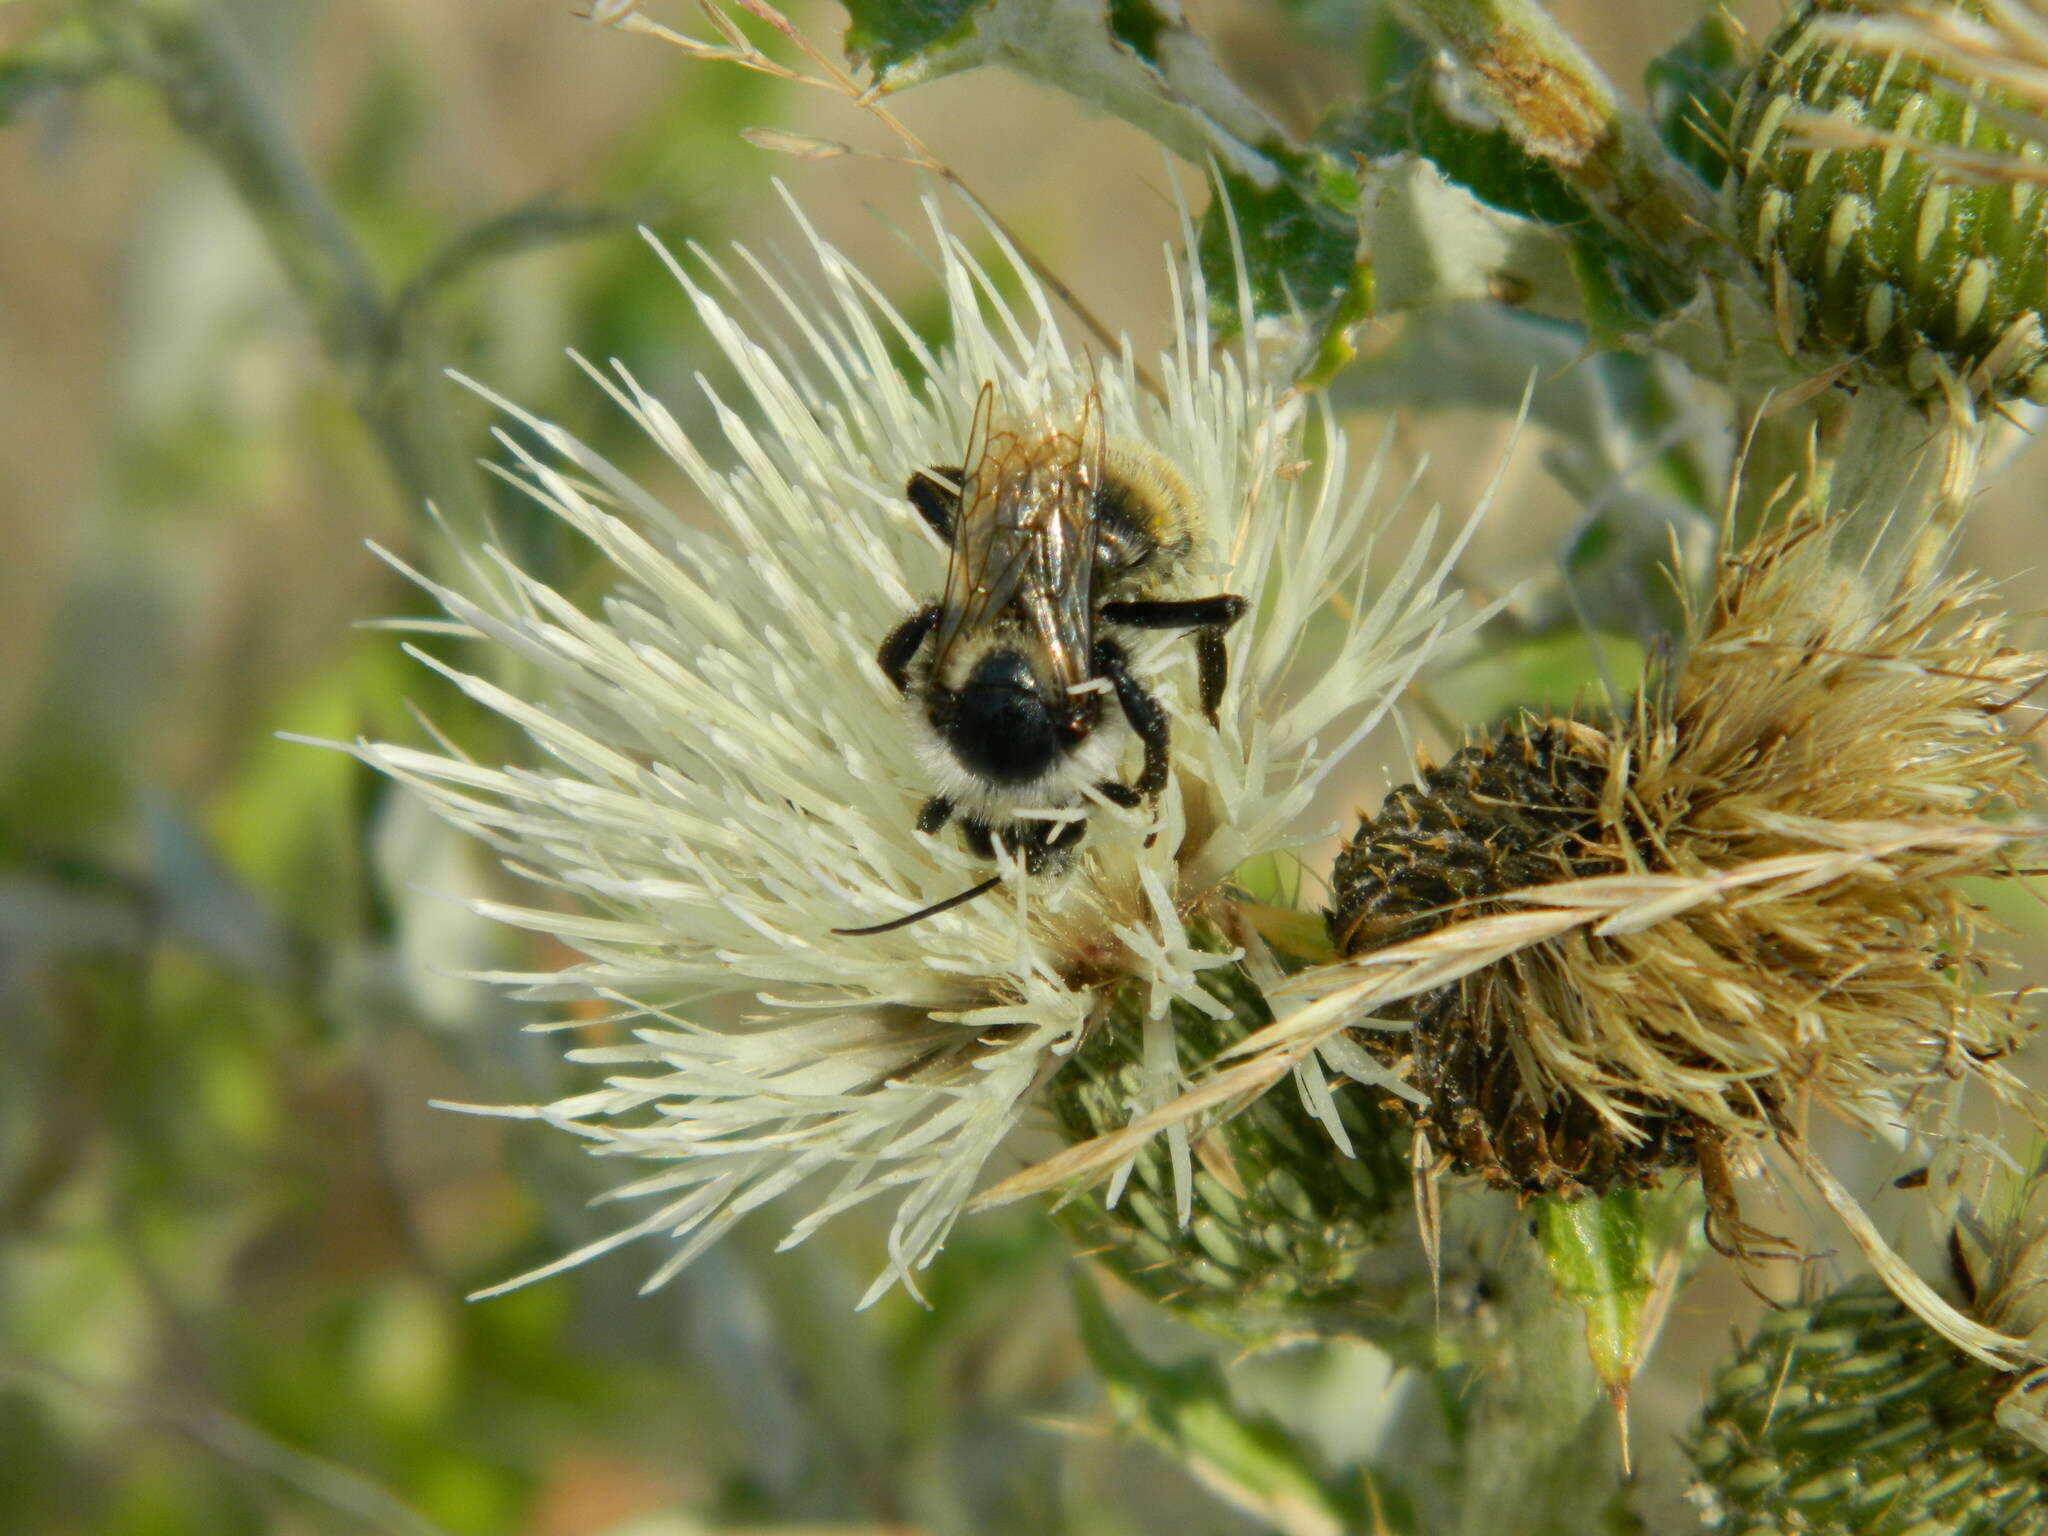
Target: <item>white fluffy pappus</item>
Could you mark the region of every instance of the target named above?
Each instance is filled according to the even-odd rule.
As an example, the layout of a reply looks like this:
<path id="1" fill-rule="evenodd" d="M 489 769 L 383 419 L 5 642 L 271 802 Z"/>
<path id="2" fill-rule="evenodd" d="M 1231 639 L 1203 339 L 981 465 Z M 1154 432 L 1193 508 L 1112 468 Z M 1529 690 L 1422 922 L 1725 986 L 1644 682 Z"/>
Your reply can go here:
<path id="1" fill-rule="evenodd" d="M 1319 466 L 1300 462 L 1306 399 L 1266 378 L 1244 348 L 1212 346 L 1207 295 L 1193 261 L 1165 263 L 1183 318 L 1149 388 L 1127 342 L 1118 357 L 1093 356 L 1065 340 L 1046 292 L 1004 244 L 992 273 L 927 202 L 950 341 L 933 348 L 801 216 L 801 277 L 737 250 L 733 272 L 700 249 L 668 262 L 742 392 L 710 401 L 724 442 L 697 443 L 621 368 L 583 367 L 692 483 L 708 516 L 691 523 L 565 432 L 480 389 L 509 416 L 507 476 L 596 548 L 612 575 L 602 602 L 582 608 L 489 547 L 465 552 L 461 581 L 444 585 L 411 570 L 463 636 L 515 652 L 546 687 L 529 699 L 424 654 L 421 659 L 526 733 L 536 750 L 525 766 L 489 767 L 440 750 L 361 740 L 345 749 L 412 789 L 574 910 L 477 903 L 489 917 L 558 939 L 582 958 L 556 973 L 488 977 L 537 1003 L 600 1000 L 634 1027 L 624 1042 L 567 1052 L 604 1083 L 553 1103 L 481 1111 L 549 1122 L 644 1170 L 606 1196 L 642 1209 L 630 1224 L 511 1285 L 538 1278 L 645 1235 L 677 1244 L 647 1283 L 658 1286 L 746 1212 L 803 1184 L 813 1200 L 788 1243 L 859 1202 L 894 1194 L 889 1260 L 868 1301 L 929 1262 L 1037 1085 L 1082 1043 L 1110 983 L 1146 988 L 1159 1064 L 1154 1106 L 1184 1087 L 1168 1034 L 1173 1003 L 1218 1012 L 1199 972 L 1234 959 L 1192 931 L 1243 861 L 1326 834 L 1305 821 L 1315 790 L 1470 616 L 1443 588 L 1456 549 L 1438 549 L 1432 517 L 1409 548 L 1380 555 L 1377 462 L 1355 484 L 1333 424 Z M 1143 441 L 1173 464 L 1198 504 L 1213 548 L 1192 563 L 1200 588 L 1247 595 L 1252 609 L 1229 634 L 1230 683 L 1213 729 L 1196 706 L 1193 647 L 1177 632 L 1139 637 L 1132 667 L 1172 716 L 1172 780 L 1155 808 L 1089 807 L 1087 835 L 1067 873 L 1027 878 L 1006 855 L 1002 890 L 891 933 L 849 937 L 830 930 L 905 915 L 987 876 L 952 831 L 924 837 L 913 822 L 934 786 L 904 703 L 874 660 L 881 638 L 942 587 L 948 555 L 903 495 L 912 471 L 958 462 L 978 393 L 990 381 L 1012 411 L 1051 411 L 1094 390 L 1109 438 Z M 1123 777 L 1132 777 L 1139 744 L 1116 723 Z"/>

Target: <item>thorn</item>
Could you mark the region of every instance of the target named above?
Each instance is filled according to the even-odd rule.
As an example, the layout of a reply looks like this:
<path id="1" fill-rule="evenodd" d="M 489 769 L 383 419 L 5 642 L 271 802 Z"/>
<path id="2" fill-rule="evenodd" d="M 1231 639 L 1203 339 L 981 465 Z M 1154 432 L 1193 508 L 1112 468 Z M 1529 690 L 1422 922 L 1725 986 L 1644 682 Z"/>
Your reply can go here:
<path id="1" fill-rule="evenodd" d="M 1625 1478 L 1632 1475 L 1632 1461 L 1628 1413 L 1629 1391 L 1628 1382 L 1609 1384 L 1607 1391 L 1615 1412 L 1618 1433 L 1622 1472 Z"/>

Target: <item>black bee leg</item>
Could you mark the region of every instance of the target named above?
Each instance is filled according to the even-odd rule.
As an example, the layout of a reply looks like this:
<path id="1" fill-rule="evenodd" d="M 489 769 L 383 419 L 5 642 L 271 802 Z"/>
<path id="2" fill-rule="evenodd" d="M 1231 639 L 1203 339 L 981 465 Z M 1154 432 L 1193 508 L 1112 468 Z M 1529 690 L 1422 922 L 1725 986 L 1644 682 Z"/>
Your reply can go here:
<path id="1" fill-rule="evenodd" d="M 1136 628 L 1228 631 L 1249 607 L 1245 598 L 1227 593 L 1199 599 L 1152 601 L 1116 601 L 1103 604 L 1098 611 L 1103 620 Z"/>
<path id="2" fill-rule="evenodd" d="M 993 829 L 986 823 L 970 817 L 961 822 L 963 841 L 970 854 L 977 858 L 993 861 L 996 856 Z"/>
<path id="3" fill-rule="evenodd" d="M 1104 622 L 1150 629 L 1183 629 L 1195 631 L 1200 695 L 1203 712 L 1213 727 L 1228 676 L 1228 655 L 1223 634 L 1241 618 L 1249 605 L 1245 597 L 1223 594 L 1207 598 L 1173 601 L 1134 601 L 1105 603 L 1098 612 Z"/>
<path id="4" fill-rule="evenodd" d="M 921 808 L 916 821 L 916 830 L 922 834 L 931 835 L 941 830 L 952 815 L 953 805 L 950 799 L 941 795 L 934 795 L 926 801 Z"/>
<path id="5" fill-rule="evenodd" d="M 964 478 L 964 469 L 960 467 L 937 467 L 928 471 L 918 471 L 911 476 L 905 488 L 906 497 L 942 542 L 950 547 L 953 543 L 955 519 L 959 502 L 958 492 L 941 483 L 942 479 L 958 487 Z"/>
<path id="6" fill-rule="evenodd" d="M 1169 721 L 1163 706 L 1131 675 L 1125 653 L 1115 641 L 1098 639 L 1092 655 L 1092 673 L 1110 680 L 1126 718 L 1144 746 L 1143 764 L 1135 789 L 1146 798 L 1156 797 L 1165 787 L 1168 775 Z"/>
<path id="7" fill-rule="evenodd" d="M 1206 629 L 1197 632 L 1195 638 L 1200 704 L 1206 718 L 1213 728 L 1218 725 L 1218 710 L 1228 678 L 1229 661 L 1227 647 L 1221 630 Z"/>
<path id="8" fill-rule="evenodd" d="M 1138 789 L 1114 780 L 1097 782 L 1094 789 L 1113 804 L 1125 809 L 1135 809 L 1143 802 L 1144 796 Z"/>
<path id="9" fill-rule="evenodd" d="M 1037 875 L 1055 867 L 1061 855 L 1081 842 L 1086 832 L 1086 819 L 1077 818 L 1071 821 L 1055 822 L 1034 820 L 1015 823 L 1002 834 L 1002 841 L 1011 852 L 1022 859 L 1027 873 Z"/>
<path id="10" fill-rule="evenodd" d="M 907 690 L 909 664 L 929 634 L 937 627 L 941 614 L 941 607 L 935 604 L 920 610 L 905 620 L 887 636 L 877 651 L 877 663 L 890 682 L 900 691 Z"/>
<path id="11" fill-rule="evenodd" d="M 1039 823 L 1041 845 L 1027 864 L 1027 868 L 1036 873 L 1053 864 L 1054 860 L 1079 844 L 1084 838 L 1087 828 L 1085 819 L 1077 819 L 1063 823 Z"/>

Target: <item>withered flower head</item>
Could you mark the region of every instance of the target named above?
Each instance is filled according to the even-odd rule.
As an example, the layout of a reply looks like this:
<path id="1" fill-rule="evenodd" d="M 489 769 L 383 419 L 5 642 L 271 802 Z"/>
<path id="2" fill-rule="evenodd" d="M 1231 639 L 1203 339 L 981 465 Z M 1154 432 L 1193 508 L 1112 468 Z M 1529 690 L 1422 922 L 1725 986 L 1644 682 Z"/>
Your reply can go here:
<path id="1" fill-rule="evenodd" d="M 1341 953 L 1360 954 L 1502 906 L 1502 894 L 1531 886 L 1642 874 L 1706 881 L 1748 870 L 1740 889 L 1657 922 L 1581 926 L 1395 1006 L 1412 1031 L 1361 1035 L 1371 1050 L 1403 1065 L 1431 1101 L 1422 1123 L 1459 1168 L 1507 1188 L 1566 1195 L 1643 1182 L 1712 1148 L 1769 1134 L 1816 1103 L 1871 1127 L 1891 1123 L 1916 1090 L 1984 1072 L 2020 1030 L 2011 999 L 1979 991 L 1981 914 L 1954 879 L 2000 867 L 1999 842 L 1956 835 L 1980 818 L 2028 803 L 2039 779 L 2001 712 L 2043 670 L 2043 659 L 2005 646 L 1970 579 L 1934 579 L 1906 564 L 1888 578 L 1839 563 L 1839 528 L 1821 515 L 1801 515 L 1726 566 L 1688 653 L 1617 722 L 1521 719 L 1388 797 L 1339 858 L 1329 927 Z"/>
<path id="2" fill-rule="evenodd" d="M 2036 800 L 2042 781 L 2007 711 L 2048 668 L 2048 659 L 2010 647 L 1977 579 L 1942 574 L 1938 554 L 1854 559 L 1845 521 L 1805 509 L 1730 557 L 1681 657 L 1642 690 L 1624 717 L 1520 720 L 1396 792 L 1362 824 L 1337 864 L 1328 928 L 1349 963 L 1296 981 L 1315 1001 L 1247 1044 L 1246 1079 L 1364 1016 L 1413 1026 L 1356 1030 L 1355 1043 L 1424 1092 L 1416 1126 L 1450 1168 L 1520 1192 L 1571 1196 L 1649 1182 L 1668 1167 L 1700 1167 L 1720 1244 L 1740 1250 L 1746 1242 L 1726 1176 L 1768 1144 L 1784 1148 L 1914 1305 L 1941 1312 L 1807 1147 L 1802 1129 L 1815 1108 L 1874 1131 L 1927 1123 L 1971 1080 L 2012 1087 L 1999 1061 L 2026 1030 L 2018 1000 L 1987 987 L 1986 916 L 1958 880 L 2010 872 L 2010 845 L 2040 830 L 2001 817 Z M 1974 1347 L 1996 1351 L 1988 1332 L 1958 1327 Z"/>

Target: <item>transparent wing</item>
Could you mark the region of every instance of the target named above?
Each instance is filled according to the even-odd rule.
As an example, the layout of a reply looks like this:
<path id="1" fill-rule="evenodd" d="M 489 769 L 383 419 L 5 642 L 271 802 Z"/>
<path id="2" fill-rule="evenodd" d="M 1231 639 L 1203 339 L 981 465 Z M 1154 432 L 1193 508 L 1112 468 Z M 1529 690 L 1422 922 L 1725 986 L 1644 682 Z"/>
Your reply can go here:
<path id="1" fill-rule="evenodd" d="M 979 398 L 965 453 L 961 499 L 935 651 L 940 666 L 960 637 L 988 628 L 1012 611 L 1042 646 L 1057 683 L 1070 688 L 1088 679 L 1092 632 L 1092 547 L 1104 453 L 1100 408 L 1091 392 L 1076 423 L 1067 426 L 1039 423 L 1023 428 L 993 421 L 993 388 L 985 385 Z"/>
<path id="2" fill-rule="evenodd" d="M 1063 688 L 1075 686 L 1091 677 L 1093 612 L 1092 587 L 1095 530 L 1104 471 L 1105 446 L 1099 402 L 1092 390 L 1083 403 L 1079 421 L 1067 430 L 1046 436 L 1051 463 L 1045 475 L 1033 477 L 1030 515 L 1039 579 L 1026 583 L 1020 599 L 1031 624 L 1050 655 L 1056 677 Z"/>

